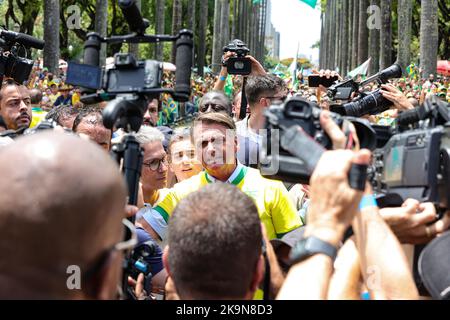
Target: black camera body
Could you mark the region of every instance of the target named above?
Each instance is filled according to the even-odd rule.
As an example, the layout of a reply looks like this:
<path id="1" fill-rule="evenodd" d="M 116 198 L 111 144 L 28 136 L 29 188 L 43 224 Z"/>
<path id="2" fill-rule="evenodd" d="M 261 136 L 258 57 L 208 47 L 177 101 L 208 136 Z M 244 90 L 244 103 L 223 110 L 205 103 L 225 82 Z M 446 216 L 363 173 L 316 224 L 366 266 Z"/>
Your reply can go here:
<path id="1" fill-rule="evenodd" d="M 66 82 L 74 85 L 98 90 L 101 89 L 111 94 L 125 94 L 140 93 L 148 96 L 159 95 L 159 88 L 161 88 L 163 71 L 162 62 L 153 60 L 137 61 L 133 55 L 129 53 L 116 53 L 114 56 L 114 66 L 111 68 L 101 68 L 74 63 L 70 62 L 69 65 Z"/>
<path id="2" fill-rule="evenodd" d="M 418 129 L 405 132 L 394 135 L 382 149 L 377 149 L 373 154 L 373 165 L 372 184 L 376 193 L 390 195 L 392 199 L 396 199 L 392 195 L 398 195 L 396 203 L 387 203 L 392 206 L 399 205 L 408 198 L 413 198 L 423 202 L 432 202 L 443 208 L 450 208 L 450 122 L 446 125 L 428 129 Z"/>
<path id="3" fill-rule="evenodd" d="M 34 62 L 26 57 L 20 55 L 26 55 L 27 51 L 22 49 L 31 47 L 39 49 L 43 49 L 45 42 L 28 35 L 11 31 L 4 29 L 0 29 L 0 81 L 5 77 L 14 79 L 17 83 L 22 84 L 28 80 L 31 71 L 34 65 Z"/>
<path id="4" fill-rule="evenodd" d="M 398 206 L 408 198 L 414 198 L 422 202 L 432 201 L 440 208 L 450 209 L 450 119 L 449 104 L 441 101 L 436 97 L 431 97 L 426 100 L 421 107 L 402 113 L 397 120 L 399 124 L 397 133 L 392 136 L 383 147 L 373 151 L 373 164 L 371 168 L 371 181 L 375 191 L 382 195 L 387 195 L 383 200 L 387 206 Z M 421 128 L 407 129 L 406 125 L 418 124 L 420 121 L 422 124 Z"/>
<path id="5" fill-rule="evenodd" d="M 223 52 L 232 52 L 236 53 L 236 57 L 230 57 L 226 62 L 227 70 L 229 74 L 240 75 L 249 75 L 251 72 L 251 60 L 248 58 L 246 58 L 250 51 L 246 46 L 244 42 L 238 39 L 235 39 L 223 48 Z"/>
<path id="6" fill-rule="evenodd" d="M 152 288 L 151 282 L 153 277 L 151 268 L 150 263 L 148 260 L 154 256 L 157 250 L 156 248 L 157 244 L 150 240 L 137 245 L 134 249 L 130 258 L 127 262 L 128 264 L 127 268 L 127 272 L 132 278 L 137 279 L 141 272 L 144 276 L 144 288 L 148 294 L 151 292 Z"/>
<path id="7" fill-rule="evenodd" d="M 284 104 L 272 105 L 265 111 L 267 136 L 263 138 L 260 155 L 261 173 L 268 178 L 297 183 L 308 183 L 312 172 L 322 153 L 327 149 L 332 149 L 332 142 L 320 124 L 320 116 L 321 110 L 317 105 L 299 97 L 293 97 Z M 343 117 L 338 114 L 330 112 L 330 116 L 341 128 L 345 121 L 351 121 L 355 126 L 358 137 L 361 137 L 361 146 L 371 149 L 375 149 L 375 133 L 368 123 L 363 120 Z"/>
<path id="8" fill-rule="evenodd" d="M 367 114 L 374 115 L 382 112 L 388 109 L 392 104 L 392 102 L 382 96 L 379 88 L 369 93 L 360 93 L 358 98 L 350 102 L 339 105 L 339 104 L 330 106 L 330 110 L 345 116 L 360 117 Z M 350 100 L 353 93 L 359 92 L 359 89 L 365 85 L 372 82 L 376 82 L 379 84 L 385 84 L 389 79 L 401 77 L 402 73 L 401 67 L 396 63 L 389 67 L 372 76 L 360 83 L 357 83 L 351 79 L 336 84 L 330 87 L 327 91 L 329 97 L 334 100 Z"/>

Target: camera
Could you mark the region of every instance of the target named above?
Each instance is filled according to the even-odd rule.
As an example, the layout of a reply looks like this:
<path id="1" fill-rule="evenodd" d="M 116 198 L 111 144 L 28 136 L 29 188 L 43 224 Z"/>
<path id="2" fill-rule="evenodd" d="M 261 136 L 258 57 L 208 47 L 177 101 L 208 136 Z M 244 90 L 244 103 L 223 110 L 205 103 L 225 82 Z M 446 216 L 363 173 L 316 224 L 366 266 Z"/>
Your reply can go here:
<path id="1" fill-rule="evenodd" d="M 133 55 L 129 53 L 116 53 L 114 56 L 114 66 L 103 71 L 99 68 L 92 68 L 92 66 L 87 66 L 71 62 L 69 64 L 67 78 L 66 82 L 74 85 L 92 89 L 102 89 L 111 94 L 138 93 L 146 94 L 150 96 L 156 93 L 154 89 L 159 89 L 161 85 L 163 72 L 162 63 L 154 60 L 137 61 Z"/>
<path id="2" fill-rule="evenodd" d="M 248 58 L 246 58 L 250 51 L 246 46 L 244 42 L 238 39 L 232 41 L 222 49 L 224 53 L 228 52 L 232 52 L 236 53 L 236 57 L 230 57 L 226 62 L 227 70 L 229 74 L 240 75 L 249 75 L 251 72 L 251 60 Z"/>
<path id="3" fill-rule="evenodd" d="M 361 92 L 356 100 L 339 105 L 340 104 L 331 105 L 330 110 L 339 114 L 347 116 L 361 117 L 368 114 L 372 115 L 380 113 L 388 109 L 392 104 L 392 102 L 382 96 L 380 89 L 377 89 L 372 92 L 367 93 Z M 369 83 L 376 82 L 379 84 L 385 84 L 389 79 L 401 77 L 402 73 L 401 67 L 396 63 L 372 76 L 360 83 L 357 83 L 350 79 L 334 85 L 330 87 L 327 91 L 328 96 L 334 100 L 349 100 L 352 94 L 359 91 L 360 88 Z"/>
<path id="4" fill-rule="evenodd" d="M 293 97 L 284 104 L 274 104 L 265 110 L 266 122 L 265 128 L 268 136 L 263 139 L 260 155 L 261 171 L 263 175 L 269 178 L 298 183 L 308 183 L 311 174 L 315 167 L 317 162 L 324 151 L 332 148 L 332 142 L 320 124 L 320 107 L 300 97 Z M 350 122 L 354 124 L 362 148 L 374 149 L 376 142 L 375 133 L 367 121 L 362 119 L 343 117 L 338 114 L 330 112 L 331 118 L 342 128 Z M 350 143 L 351 139 L 351 133 L 346 133 Z"/>
<path id="5" fill-rule="evenodd" d="M 142 243 L 136 246 L 133 251 L 131 257 L 127 261 L 127 267 L 126 271 L 132 278 L 137 279 L 140 273 L 144 273 L 144 288 L 148 295 L 151 293 L 152 287 L 152 272 L 149 260 L 154 256 L 157 251 L 157 244 L 150 240 Z"/>
<path id="6" fill-rule="evenodd" d="M 118 0 L 118 4 L 129 26 L 131 33 L 126 35 L 114 35 L 110 37 L 103 37 L 94 32 L 88 33 L 84 48 L 84 64 L 69 64 L 66 82 L 83 87 L 80 101 L 87 104 L 108 101 L 102 113 L 104 126 L 110 130 L 123 128 L 125 133 L 121 142 L 113 146 L 111 153 L 113 157 L 122 169 L 128 188 L 128 205 L 137 205 L 140 176 L 144 154 L 143 149 L 134 134 L 140 129 L 149 99 L 157 96 L 162 93 L 169 93 L 178 101 L 185 102 L 189 100 L 190 94 L 193 39 L 193 32 L 185 29 L 179 31 L 178 35 L 148 35 L 144 33 L 149 24 L 148 20 L 143 19 L 135 0 Z M 114 65 L 110 68 L 99 68 L 101 43 L 158 43 L 160 42 L 174 42 L 176 47 L 176 69 L 174 89 L 161 87 L 162 71 L 162 63 L 154 60 L 138 61 L 132 54 L 120 53 L 114 55 Z M 150 270 L 146 269 L 143 257 L 150 255 L 152 251 L 151 244 L 147 247 L 135 248 L 131 254 L 127 253 L 125 257 L 124 271 L 122 275 L 122 286 L 125 297 L 129 299 L 136 299 L 134 291 L 128 284 L 128 276 L 136 277 L 139 272 L 147 272 L 150 276 Z M 125 239 L 129 238 L 131 233 L 127 228 Z M 134 216 L 127 218 L 134 224 Z"/>
<path id="7" fill-rule="evenodd" d="M 438 208 L 450 209 L 450 119 L 449 104 L 440 101 L 437 97 L 433 96 L 426 100 L 422 106 L 407 112 L 397 120 L 405 131 L 394 134 L 383 147 L 375 150 L 373 154 L 373 163 L 370 169 L 370 180 L 376 193 L 380 194 L 380 202 L 382 206 L 399 206 L 408 198 L 413 198 L 423 202 L 434 202 Z M 421 127 L 413 129 L 407 129 L 406 125 L 416 124 L 422 122 Z"/>
<path id="8" fill-rule="evenodd" d="M 0 29 L 0 80 L 3 80 L 4 77 L 11 78 L 17 83 L 22 84 L 27 81 L 34 64 L 33 60 L 26 58 L 27 53 L 26 48 L 31 48 L 43 49 L 45 42 L 26 34 L 14 32 L 4 29 Z"/>

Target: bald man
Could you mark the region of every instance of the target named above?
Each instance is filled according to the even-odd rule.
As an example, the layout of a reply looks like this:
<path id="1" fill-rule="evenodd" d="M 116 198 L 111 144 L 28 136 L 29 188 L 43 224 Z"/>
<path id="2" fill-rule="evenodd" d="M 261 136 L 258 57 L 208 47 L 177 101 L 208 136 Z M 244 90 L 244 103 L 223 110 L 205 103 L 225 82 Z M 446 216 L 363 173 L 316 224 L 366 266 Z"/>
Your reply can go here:
<path id="1" fill-rule="evenodd" d="M 75 136 L 52 132 L 46 132 L 20 138 L 14 143 L 3 148 L 0 154 L 0 175 L 5 182 L 0 185 L 0 299 L 112 299 L 116 297 L 117 284 L 120 283 L 122 252 L 117 245 L 124 239 L 124 226 L 122 220 L 125 216 L 124 209 L 126 202 L 126 186 L 117 165 L 100 147 L 92 142 L 83 140 Z"/>

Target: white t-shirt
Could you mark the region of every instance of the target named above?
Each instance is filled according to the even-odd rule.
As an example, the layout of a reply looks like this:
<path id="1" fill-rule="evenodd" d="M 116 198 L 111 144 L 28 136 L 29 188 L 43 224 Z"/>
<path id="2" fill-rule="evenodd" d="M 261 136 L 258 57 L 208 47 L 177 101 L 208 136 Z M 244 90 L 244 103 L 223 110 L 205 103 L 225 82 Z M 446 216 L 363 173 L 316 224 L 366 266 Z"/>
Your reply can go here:
<path id="1" fill-rule="evenodd" d="M 238 160 L 243 164 L 247 166 L 253 165 L 257 165 L 259 162 L 259 153 L 262 142 L 262 135 L 259 134 L 251 130 L 248 126 L 248 115 L 243 120 L 236 122 L 236 133 L 237 135 L 239 148 L 237 154 Z"/>

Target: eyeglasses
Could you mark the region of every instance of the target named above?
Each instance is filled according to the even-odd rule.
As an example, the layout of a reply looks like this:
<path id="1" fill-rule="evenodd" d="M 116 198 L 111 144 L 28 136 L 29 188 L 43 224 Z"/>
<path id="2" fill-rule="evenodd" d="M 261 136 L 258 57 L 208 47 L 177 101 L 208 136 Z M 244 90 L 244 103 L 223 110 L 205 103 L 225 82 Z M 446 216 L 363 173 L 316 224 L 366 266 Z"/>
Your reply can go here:
<path id="1" fill-rule="evenodd" d="M 226 110 L 227 108 L 221 105 L 217 104 L 209 103 L 207 103 L 200 106 L 200 112 L 206 112 L 209 108 L 210 107 L 214 112 L 218 112 Z"/>
<path id="2" fill-rule="evenodd" d="M 149 162 L 144 162 L 142 165 L 147 167 L 154 171 L 159 170 L 161 166 L 162 163 L 167 166 L 168 165 L 167 156 L 163 157 L 165 158 L 159 159 L 155 159 Z"/>

